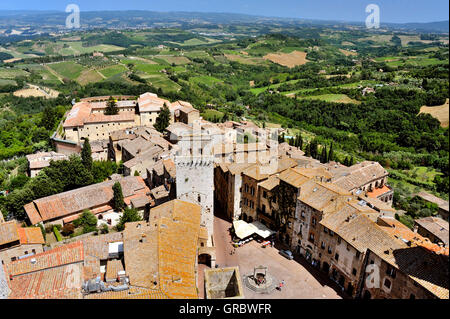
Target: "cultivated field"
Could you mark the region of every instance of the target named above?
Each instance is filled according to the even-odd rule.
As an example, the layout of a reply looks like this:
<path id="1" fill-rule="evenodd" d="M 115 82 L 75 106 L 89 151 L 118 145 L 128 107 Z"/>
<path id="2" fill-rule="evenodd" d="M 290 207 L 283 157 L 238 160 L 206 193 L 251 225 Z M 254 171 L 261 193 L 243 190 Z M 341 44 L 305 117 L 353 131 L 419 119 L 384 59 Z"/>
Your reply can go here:
<path id="1" fill-rule="evenodd" d="M 431 106 L 433 107 L 426 106 L 422 106 L 420 110 L 420 113 L 427 113 L 431 115 L 440 121 L 442 127 L 448 127 L 449 125 L 449 99 L 447 99 L 445 104 L 444 104 L 440 106 Z"/>
<path id="2" fill-rule="evenodd" d="M 52 89 L 30 85 L 30 87 L 29 88 L 25 88 L 14 92 L 13 94 L 16 96 L 21 97 L 37 97 L 54 98 L 58 97 L 59 93 L 59 92 Z"/>
<path id="3" fill-rule="evenodd" d="M 305 63 L 309 61 L 306 59 L 307 53 L 299 51 L 294 51 L 290 53 L 270 53 L 264 56 L 264 59 L 266 59 L 270 61 L 287 67 L 292 68 L 296 66 L 305 64 Z"/>
<path id="4" fill-rule="evenodd" d="M 340 49 L 338 50 L 346 56 L 355 56 L 358 54 L 355 52 L 342 49 Z"/>

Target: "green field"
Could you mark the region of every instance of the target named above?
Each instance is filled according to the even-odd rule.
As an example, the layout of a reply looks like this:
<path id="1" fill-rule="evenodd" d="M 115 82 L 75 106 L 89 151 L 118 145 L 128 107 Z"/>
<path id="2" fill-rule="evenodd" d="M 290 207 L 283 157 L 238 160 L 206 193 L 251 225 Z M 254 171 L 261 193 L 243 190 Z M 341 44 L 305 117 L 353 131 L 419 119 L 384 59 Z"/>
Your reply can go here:
<path id="1" fill-rule="evenodd" d="M 223 81 L 214 77 L 204 75 L 206 76 L 199 76 L 190 78 L 189 80 L 195 83 L 201 83 L 209 86 L 213 85 L 217 83 L 223 82 Z"/>
<path id="2" fill-rule="evenodd" d="M 75 80 L 80 76 L 84 69 L 84 67 L 76 63 L 71 61 L 66 61 L 68 62 L 62 62 L 50 64 L 48 66 L 56 72 L 63 77 L 73 80 Z"/>
<path id="3" fill-rule="evenodd" d="M 324 94 L 322 95 L 311 96 L 307 96 L 297 97 L 300 99 L 316 99 L 328 102 L 343 103 L 350 103 L 359 104 L 360 102 L 356 100 L 349 98 L 347 95 L 343 94 Z"/>
<path id="4" fill-rule="evenodd" d="M 124 72 L 128 70 L 125 66 L 121 65 L 115 65 L 99 70 L 99 72 L 105 76 L 107 78 L 111 77 Z"/>

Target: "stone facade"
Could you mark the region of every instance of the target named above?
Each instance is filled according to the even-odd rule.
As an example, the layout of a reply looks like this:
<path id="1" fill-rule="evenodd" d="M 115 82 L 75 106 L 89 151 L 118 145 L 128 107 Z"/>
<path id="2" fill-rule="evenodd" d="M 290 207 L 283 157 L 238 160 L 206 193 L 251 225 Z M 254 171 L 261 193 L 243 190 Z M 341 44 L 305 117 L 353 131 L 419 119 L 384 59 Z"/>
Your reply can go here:
<path id="1" fill-rule="evenodd" d="M 177 199 L 178 199 L 200 205 L 202 209 L 201 216 L 201 225 L 207 228 L 209 236 L 212 236 L 213 232 L 214 202 L 214 161 L 212 156 L 175 156 L 176 176 L 176 183 Z"/>
<path id="2" fill-rule="evenodd" d="M 393 267 L 388 263 L 372 251 L 368 250 L 367 255 L 367 260 L 368 264 L 377 266 L 380 274 L 379 278 L 378 285 L 374 287 L 368 287 L 368 281 L 366 280 L 370 273 L 364 274 L 364 277 L 362 289 L 360 297 L 364 299 L 436 299 L 437 297 L 403 272 Z"/>
<path id="3" fill-rule="evenodd" d="M 0 299 L 7 299 L 8 296 L 10 291 L 8 284 L 6 275 L 4 269 L 3 261 L 0 257 Z"/>

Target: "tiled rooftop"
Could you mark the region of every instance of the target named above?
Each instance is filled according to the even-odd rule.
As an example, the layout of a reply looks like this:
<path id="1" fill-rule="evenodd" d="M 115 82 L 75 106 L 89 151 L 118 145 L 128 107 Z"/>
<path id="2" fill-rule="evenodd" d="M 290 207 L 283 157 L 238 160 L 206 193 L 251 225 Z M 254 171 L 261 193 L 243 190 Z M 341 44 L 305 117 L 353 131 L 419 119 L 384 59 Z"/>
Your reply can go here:
<path id="1" fill-rule="evenodd" d="M 63 217 L 72 214 L 94 207 L 108 204 L 113 199 L 113 192 L 112 187 L 116 181 L 108 181 L 99 183 L 54 195 L 36 200 L 24 206 L 26 212 L 32 224 L 35 224 L 39 222 Z M 149 190 L 142 178 L 133 176 L 129 176 L 119 180 L 122 187 L 123 194 L 125 198 L 138 194 L 147 193 Z"/>
<path id="2" fill-rule="evenodd" d="M 11 262 L 7 266 L 7 273 L 11 276 L 16 276 L 51 268 L 57 267 L 69 264 L 81 262 L 84 260 L 84 255 L 83 244 L 79 241 L 77 242 L 71 243 L 51 250 L 22 259 Z"/>
<path id="3" fill-rule="evenodd" d="M 17 229 L 17 225 L 15 221 L 10 221 L 8 222 L 0 223 L 0 245 L 2 245 L 10 243 L 15 241 L 19 241 L 20 238 Z"/>

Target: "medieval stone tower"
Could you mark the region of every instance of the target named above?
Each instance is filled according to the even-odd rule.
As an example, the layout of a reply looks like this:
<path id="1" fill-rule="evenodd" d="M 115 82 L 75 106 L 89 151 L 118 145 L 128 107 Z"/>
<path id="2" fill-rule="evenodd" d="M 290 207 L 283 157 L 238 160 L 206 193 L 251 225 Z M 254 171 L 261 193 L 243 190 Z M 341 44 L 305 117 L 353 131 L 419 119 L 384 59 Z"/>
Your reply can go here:
<path id="1" fill-rule="evenodd" d="M 213 220 L 214 214 L 213 210 L 214 206 L 214 156 L 175 156 L 176 174 L 176 183 L 177 199 L 186 201 L 200 205 L 202 207 L 201 224 L 207 228 L 209 237 L 213 236 Z"/>

